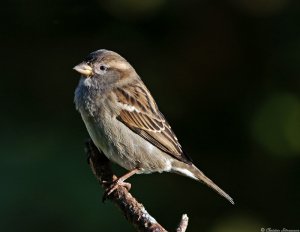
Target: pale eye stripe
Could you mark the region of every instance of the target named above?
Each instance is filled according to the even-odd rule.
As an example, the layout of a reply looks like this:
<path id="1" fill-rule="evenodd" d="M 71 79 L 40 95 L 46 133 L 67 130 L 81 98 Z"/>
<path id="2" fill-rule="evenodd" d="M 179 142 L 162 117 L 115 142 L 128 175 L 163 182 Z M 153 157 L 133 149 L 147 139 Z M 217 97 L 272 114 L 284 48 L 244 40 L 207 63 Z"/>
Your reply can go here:
<path id="1" fill-rule="evenodd" d="M 129 63 L 128 63 L 124 61 L 119 61 L 114 60 L 110 61 L 110 66 L 115 68 L 118 69 L 123 69 L 123 70 L 125 69 L 129 69 L 130 67 Z"/>

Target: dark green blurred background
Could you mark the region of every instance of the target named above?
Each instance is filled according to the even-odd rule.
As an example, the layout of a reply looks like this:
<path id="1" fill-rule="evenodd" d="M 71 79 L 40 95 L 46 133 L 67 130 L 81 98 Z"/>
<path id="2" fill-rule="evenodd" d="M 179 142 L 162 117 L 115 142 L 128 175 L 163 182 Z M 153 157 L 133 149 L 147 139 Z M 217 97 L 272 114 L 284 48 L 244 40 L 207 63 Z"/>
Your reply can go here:
<path id="1" fill-rule="evenodd" d="M 230 232 L 257 232 L 264 228 L 283 229 L 299 229 L 300 197 L 300 152 L 300 2 L 296 0 L 227 0 L 223 1 L 119 0 L 102 1 L 64 0 L 43 1 L 35 0 L 1 2 L 1 92 L 0 223 L 0 231 L 72 231 L 76 232 L 117 231 L 134 231 L 118 210 L 109 202 L 101 204 L 102 191 L 91 172 L 84 153 L 84 140 L 89 136 L 79 115 L 74 109 L 73 94 L 80 76 L 71 69 L 90 52 L 102 48 L 117 51 L 130 61 L 150 89 L 162 111 L 169 121 L 186 151 L 193 159 L 196 165 L 234 198 L 237 205 L 233 206 L 206 187 L 190 179 L 173 174 L 137 175 L 129 180 L 133 185 L 132 192 L 161 224 L 171 230 L 175 228 L 182 213 L 187 213 L 190 217 L 189 231 Z M 117 173 L 124 173 L 123 169 L 113 166 Z"/>

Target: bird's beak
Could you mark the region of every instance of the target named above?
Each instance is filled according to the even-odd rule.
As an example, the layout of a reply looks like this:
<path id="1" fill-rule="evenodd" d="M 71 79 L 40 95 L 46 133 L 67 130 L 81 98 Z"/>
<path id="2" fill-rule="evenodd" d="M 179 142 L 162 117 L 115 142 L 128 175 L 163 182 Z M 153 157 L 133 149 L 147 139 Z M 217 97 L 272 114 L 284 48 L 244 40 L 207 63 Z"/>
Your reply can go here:
<path id="1" fill-rule="evenodd" d="M 83 62 L 79 64 L 74 67 L 73 69 L 83 75 L 89 77 L 87 76 L 91 76 L 93 72 L 92 71 L 92 67 L 87 64 L 84 62 Z"/>

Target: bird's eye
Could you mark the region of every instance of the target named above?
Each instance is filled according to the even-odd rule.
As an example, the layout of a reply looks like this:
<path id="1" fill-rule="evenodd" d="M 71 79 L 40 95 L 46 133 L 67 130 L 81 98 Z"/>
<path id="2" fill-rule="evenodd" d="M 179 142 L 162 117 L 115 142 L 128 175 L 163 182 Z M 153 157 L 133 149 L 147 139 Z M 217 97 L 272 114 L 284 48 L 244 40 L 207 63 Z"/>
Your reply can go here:
<path id="1" fill-rule="evenodd" d="M 106 73 L 109 67 L 110 66 L 108 66 L 104 64 L 100 64 L 96 65 L 94 69 L 95 73 L 102 75 Z"/>
<path id="2" fill-rule="evenodd" d="M 101 65 L 100 68 L 101 71 L 106 71 L 107 69 L 107 67 L 103 65 Z"/>

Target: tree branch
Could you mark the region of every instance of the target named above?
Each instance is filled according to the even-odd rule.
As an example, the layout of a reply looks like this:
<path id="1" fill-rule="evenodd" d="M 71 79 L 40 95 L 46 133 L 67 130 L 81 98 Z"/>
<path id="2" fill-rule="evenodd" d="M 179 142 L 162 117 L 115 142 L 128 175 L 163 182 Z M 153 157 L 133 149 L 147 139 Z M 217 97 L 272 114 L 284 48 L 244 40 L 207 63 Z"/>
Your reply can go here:
<path id="1" fill-rule="evenodd" d="M 185 232 L 187 228 L 189 219 L 187 215 L 188 214 L 183 214 L 181 220 L 177 229 L 176 228 L 176 232 Z"/>
<path id="2" fill-rule="evenodd" d="M 108 196 L 108 199 L 112 201 L 122 212 L 129 223 L 133 224 L 133 225 L 138 231 L 149 232 L 164 232 L 166 231 L 146 210 L 143 205 L 136 200 L 128 191 L 125 187 L 119 186 L 118 188 Z M 88 155 L 88 161 L 93 173 L 103 188 L 107 190 L 111 182 L 118 178 L 113 174 L 110 163 L 106 156 L 100 152 L 91 140 L 86 141 L 86 152 Z M 185 232 L 187 228 L 188 224 L 188 218 L 186 214 L 184 214 L 178 227 L 175 232 Z"/>

